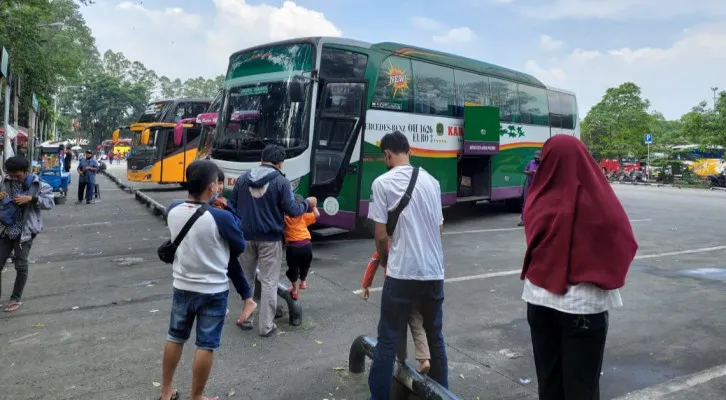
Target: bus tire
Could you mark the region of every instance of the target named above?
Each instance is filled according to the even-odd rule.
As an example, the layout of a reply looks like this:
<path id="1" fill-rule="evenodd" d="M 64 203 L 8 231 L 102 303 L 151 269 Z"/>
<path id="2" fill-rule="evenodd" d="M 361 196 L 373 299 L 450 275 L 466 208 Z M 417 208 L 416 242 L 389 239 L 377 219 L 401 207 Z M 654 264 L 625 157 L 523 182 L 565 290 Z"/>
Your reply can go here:
<path id="1" fill-rule="evenodd" d="M 505 200 L 505 207 L 507 211 L 507 212 L 514 213 L 521 213 L 522 211 L 522 202 L 521 198 L 512 198 L 514 199 L 509 199 Z"/>
<path id="2" fill-rule="evenodd" d="M 373 238 L 375 234 L 375 223 L 371 220 L 367 218 L 359 218 L 358 221 L 357 227 L 355 232 L 355 236 L 363 238 Z"/>

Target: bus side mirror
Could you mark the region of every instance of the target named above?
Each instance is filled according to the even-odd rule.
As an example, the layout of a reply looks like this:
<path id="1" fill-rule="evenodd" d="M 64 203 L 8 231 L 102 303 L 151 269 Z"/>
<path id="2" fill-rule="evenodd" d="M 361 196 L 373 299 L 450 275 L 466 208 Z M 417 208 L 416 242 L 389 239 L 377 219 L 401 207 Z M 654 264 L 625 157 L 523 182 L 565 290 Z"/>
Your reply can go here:
<path id="1" fill-rule="evenodd" d="M 142 131 L 140 139 L 140 144 L 143 145 L 148 145 L 149 140 L 150 136 L 150 130 L 147 128 Z"/>
<path id="2" fill-rule="evenodd" d="M 289 86 L 288 86 L 290 102 L 295 103 L 304 102 L 303 88 L 301 82 L 294 79 L 289 82 Z"/>

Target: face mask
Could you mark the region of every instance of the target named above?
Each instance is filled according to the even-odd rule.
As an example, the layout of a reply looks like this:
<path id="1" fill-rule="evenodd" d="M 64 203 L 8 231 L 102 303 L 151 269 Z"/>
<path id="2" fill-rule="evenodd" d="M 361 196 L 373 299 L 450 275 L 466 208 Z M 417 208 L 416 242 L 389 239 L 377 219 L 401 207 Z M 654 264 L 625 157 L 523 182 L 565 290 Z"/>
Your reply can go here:
<path id="1" fill-rule="evenodd" d="M 214 202 L 217 198 L 218 196 L 219 195 L 215 193 L 215 194 L 212 195 L 210 199 L 210 202 Z"/>

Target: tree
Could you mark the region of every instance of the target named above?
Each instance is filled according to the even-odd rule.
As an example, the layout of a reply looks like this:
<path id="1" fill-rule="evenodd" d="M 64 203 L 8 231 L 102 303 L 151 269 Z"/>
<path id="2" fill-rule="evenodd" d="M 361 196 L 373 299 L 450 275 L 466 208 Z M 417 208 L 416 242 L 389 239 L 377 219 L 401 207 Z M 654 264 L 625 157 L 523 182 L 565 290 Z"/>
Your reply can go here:
<path id="1" fill-rule="evenodd" d="M 94 40 L 80 13 L 78 4 L 73 0 L 12 0 L 0 2 L 0 12 L 4 16 L 0 21 L 0 42 L 7 48 L 10 55 L 10 68 L 14 77 L 21 85 L 19 112 L 21 117 L 15 122 L 24 124 L 27 119 L 31 101 L 32 93 L 36 93 L 39 99 L 48 102 L 62 82 L 77 81 L 80 77 L 80 70 L 94 63 L 97 56 Z M 65 25 L 61 28 L 40 25 L 61 22 Z"/>
<path id="2" fill-rule="evenodd" d="M 643 138 L 644 134 L 651 133 L 655 123 L 656 117 L 648 112 L 650 105 L 649 101 L 642 98 L 640 87 L 633 83 L 627 82 L 616 88 L 609 88 L 600 102 L 591 109 L 583 121 L 581 133 L 583 140 L 597 157 L 614 158 L 627 156 L 644 157 L 647 151 Z"/>
<path id="3" fill-rule="evenodd" d="M 697 144 L 703 148 L 711 146 L 722 146 L 726 147 L 726 91 L 720 93 L 720 97 L 715 109 L 708 109 L 706 100 L 701 102 L 681 118 L 684 134 L 691 143 Z"/>

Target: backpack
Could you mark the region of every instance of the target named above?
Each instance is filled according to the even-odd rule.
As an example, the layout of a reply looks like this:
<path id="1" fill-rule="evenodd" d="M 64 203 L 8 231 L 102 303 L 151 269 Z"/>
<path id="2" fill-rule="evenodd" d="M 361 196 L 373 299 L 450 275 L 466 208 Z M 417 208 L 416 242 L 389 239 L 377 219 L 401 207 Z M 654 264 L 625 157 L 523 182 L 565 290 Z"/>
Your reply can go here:
<path id="1" fill-rule="evenodd" d="M 0 224 L 7 226 L 12 226 L 17 220 L 17 218 L 21 218 L 26 219 L 29 213 L 29 204 L 26 204 L 25 207 L 16 205 L 7 190 L 8 185 L 4 182 L 4 188 L 9 195 L 0 201 Z M 28 174 L 25 181 L 22 186 L 23 189 L 27 188 L 16 195 L 23 195 L 25 194 L 33 196 L 37 195 L 38 190 L 37 185 L 34 185 L 34 177 L 32 174 Z"/>

